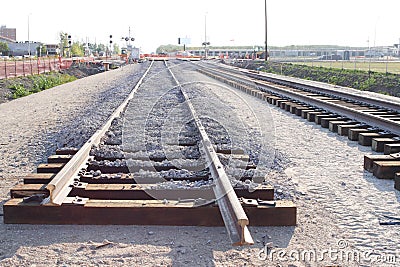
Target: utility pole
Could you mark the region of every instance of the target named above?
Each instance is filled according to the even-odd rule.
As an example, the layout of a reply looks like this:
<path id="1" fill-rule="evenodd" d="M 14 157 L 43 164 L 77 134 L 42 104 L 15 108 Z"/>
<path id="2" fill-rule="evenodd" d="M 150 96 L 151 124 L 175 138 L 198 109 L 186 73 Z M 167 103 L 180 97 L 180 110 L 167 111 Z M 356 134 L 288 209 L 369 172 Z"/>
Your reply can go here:
<path id="1" fill-rule="evenodd" d="M 205 47 L 205 59 L 207 59 L 207 14 L 205 14 L 205 43 L 204 41 Z"/>
<path id="2" fill-rule="evenodd" d="M 210 45 L 210 42 L 207 42 L 207 12 L 205 15 L 205 41 L 201 44 L 204 45 L 205 51 L 205 58 L 206 60 L 208 56 L 207 49 L 207 45 Z"/>
<path id="3" fill-rule="evenodd" d="M 29 14 L 28 15 L 28 54 L 30 58 L 31 55 L 30 40 L 30 17 L 31 13 Z"/>

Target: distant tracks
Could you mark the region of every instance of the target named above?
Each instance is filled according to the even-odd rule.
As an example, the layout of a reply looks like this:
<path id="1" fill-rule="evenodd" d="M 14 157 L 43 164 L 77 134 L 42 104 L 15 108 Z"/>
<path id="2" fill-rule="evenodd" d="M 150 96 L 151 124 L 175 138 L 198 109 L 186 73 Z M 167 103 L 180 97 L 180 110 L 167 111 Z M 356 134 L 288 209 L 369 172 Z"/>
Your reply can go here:
<path id="1" fill-rule="evenodd" d="M 400 154 L 395 154 L 400 152 L 400 101 L 386 101 L 375 97 L 363 96 L 331 86 L 309 81 L 302 81 L 289 78 L 278 77 L 242 69 L 218 66 L 211 64 L 199 64 L 201 72 L 279 107 L 310 121 L 314 122 L 343 136 L 347 136 L 350 140 L 355 141 L 364 146 L 371 146 L 372 150 L 386 154 L 381 156 L 365 156 L 364 167 L 367 171 L 373 172 L 374 176 L 385 179 L 395 179 L 395 188 L 400 190 Z"/>

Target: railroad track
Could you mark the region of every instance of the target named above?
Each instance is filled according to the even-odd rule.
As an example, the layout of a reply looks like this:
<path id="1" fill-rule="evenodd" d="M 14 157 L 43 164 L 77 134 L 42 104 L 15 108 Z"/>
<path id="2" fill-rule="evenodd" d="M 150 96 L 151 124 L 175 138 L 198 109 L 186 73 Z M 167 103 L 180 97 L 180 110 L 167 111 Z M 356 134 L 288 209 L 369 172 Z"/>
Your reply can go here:
<path id="1" fill-rule="evenodd" d="M 246 245 L 254 243 L 247 226 L 296 225 L 296 208 L 291 201 L 274 200 L 274 189 L 263 183 L 254 183 L 252 171 L 257 167 L 242 148 L 234 147 L 222 129 L 205 118 L 196 110 L 191 102 L 191 92 L 177 80 L 174 74 L 165 61 L 157 63 L 153 61 L 143 76 L 123 103 L 117 108 L 104 125 L 80 148 L 66 148 L 58 150 L 55 155 L 49 157 L 47 163 L 38 165 L 37 172 L 23 176 L 23 182 L 10 190 L 11 199 L 4 204 L 4 223 L 54 224 L 116 224 L 226 226 L 232 245 Z M 239 176 L 235 177 L 225 171 L 228 164 L 233 162 Z"/>
<path id="2" fill-rule="evenodd" d="M 385 153 L 382 155 L 365 155 L 364 160 L 364 169 L 374 174 L 377 178 L 386 179 L 395 179 L 394 187 L 400 191 L 400 101 L 392 100 L 385 100 L 368 96 L 361 96 L 354 92 L 350 92 L 337 87 L 322 84 L 309 81 L 302 81 L 298 79 L 284 78 L 273 75 L 261 74 L 259 72 L 211 64 L 199 64 L 199 72 L 219 80 L 279 107 L 330 130 L 353 141 L 357 141 L 361 146 L 371 146 L 373 151 Z"/>

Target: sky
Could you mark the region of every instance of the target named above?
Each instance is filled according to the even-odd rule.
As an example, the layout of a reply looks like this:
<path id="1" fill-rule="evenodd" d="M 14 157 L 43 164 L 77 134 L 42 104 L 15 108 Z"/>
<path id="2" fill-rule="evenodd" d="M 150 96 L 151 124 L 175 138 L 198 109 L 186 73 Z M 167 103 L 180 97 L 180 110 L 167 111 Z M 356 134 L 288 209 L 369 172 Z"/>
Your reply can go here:
<path id="1" fill-rule="evenodd" d="M 200 1 L 170 0 L 98 1 L 79 1 L 75 0 L 61 1 L 40 0 L 36 1 L 20 0 L 2 2 L 0 11 L 0 24 L 17 30 L 17 41 L 28 41 L 28 24 L 29 26 L 29 40 L 55 44 L 59 42 L 59 32 L 69 33 L 74 41 L 109 44 L 109 35 L 113 36 L 112 41 L 123 47 L 127 43 L 120 38 L 127 37 L 131 28 L 131 37 L 135 38 L 133 45 L 141 48 L 142 52 L 154 52 L 159 45 L 168 44 L 177 44 L 179 38 L 190 38 L 190 46 L 200 46 L 207 35 L 207 39 L 213 46 L 228 45 L 255 45 L 264 46 L 265 38 L 265 0 L 204 0 Z M 392 45 L 400 40 L 400 0 L 395 0 L 267 0 L 268 45 L 275 46 L 298 45 L 334 45 L 367 47 L 369 46 Z"/>

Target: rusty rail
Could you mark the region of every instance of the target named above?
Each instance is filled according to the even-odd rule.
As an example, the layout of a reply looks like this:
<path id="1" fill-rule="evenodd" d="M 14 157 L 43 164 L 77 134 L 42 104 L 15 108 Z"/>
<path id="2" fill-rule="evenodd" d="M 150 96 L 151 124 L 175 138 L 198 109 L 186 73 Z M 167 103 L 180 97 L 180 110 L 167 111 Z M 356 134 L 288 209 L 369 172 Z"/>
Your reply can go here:
<path id="1" fill-rule="evenodd" d="M 100 143 L 100 139 L 104 135 L 111 125 L 112 121 L 119 116 L 137 91 L 153 64 L 153 61 L 139 81 L 125 100 L 111 115 L 101 129 L 97 130 L 92 136 L 72 158 L 52 180 L 46 187 L 50 193 L 49 197 L 44 200 L 41 204 L 52 205 L 61 205 L 66 199 L 69 193 L 72 189 L 71 184 L 73 183 L 74 179 L 79 177 L 79 172 L 85 167 L 88 160 L 91 147 Z"/>
<path id="2" fill-rule="evenodd" d="M 206 160 L 215 183 L 214 191 L 215 199 L 217 203 L 229 236 L 232 243 L 232 245 L 250 245 L 255 244 L 247 227 L 249 223 L 248 218 L 240 202 L 222 165 L 201 121 L 192 104 L 189 97 L 183 89 L 182 85 L 176 78 L 170 68 L 168 68 L 177 85 L 180 89 L 190 110 L 190 111 L 201 136 L 202 148 L 206 156 Z"/>

